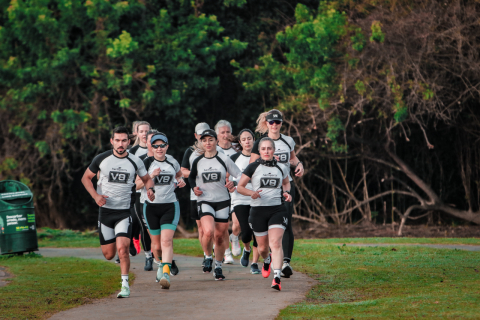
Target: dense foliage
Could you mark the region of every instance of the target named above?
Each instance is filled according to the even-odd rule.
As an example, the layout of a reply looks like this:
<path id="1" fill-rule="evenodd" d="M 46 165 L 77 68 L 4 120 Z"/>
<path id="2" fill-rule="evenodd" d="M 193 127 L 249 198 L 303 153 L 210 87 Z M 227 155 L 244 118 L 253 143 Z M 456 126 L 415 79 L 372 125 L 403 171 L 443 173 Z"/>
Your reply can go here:
<path id="1" fill-rule="evenodd" d="M 399 1 L 258 1 L 236 0 L 199 1 L 173 1 L 40 0 L 0 0 L 0 110 L 1 124 L 0 179 L 21 179 L 34 189 L 41 224 L 60 227 L 87 226 L 95 221 L 95 207 L 78 180 L 93 155 L 108 148 L 108 132 L 113 126 L 144 119 L 171 136 L 171 151 L 178 160 L 193 139 L 192 128 L 197 121 L 206 121 L 212 125 L 221 118 L 231 120 L 236 131 L 244 127 L 252 128 L 259 112 L 272 107 L 281 108 L 287 115 L 285 130 L 297 140 L 297 152 L 307 165 L 306 177 L 296 181 L 300 191 L 296 209 L 296 217 L 325 226 L 334 223 L 406 220 L 411 213 L 425 215 L 429 222 L 446 218 L 445 214 L 480 224 L 480 207 L 478 135 L 479 67 L 477 42 L 480 31 L 477 21 L 480 6 L 474 1 L 423 2 Z"/>

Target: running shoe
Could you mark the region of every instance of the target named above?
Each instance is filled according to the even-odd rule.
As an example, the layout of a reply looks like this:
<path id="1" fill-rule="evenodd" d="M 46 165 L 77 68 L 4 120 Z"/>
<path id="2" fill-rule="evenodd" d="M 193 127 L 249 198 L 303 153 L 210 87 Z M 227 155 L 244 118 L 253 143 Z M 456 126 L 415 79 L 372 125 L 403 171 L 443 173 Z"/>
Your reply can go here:
<path id="1" fill-rule="evenodd" d="M 225 251 L 224 263 L 227 264 L 234 264 L 234 258 L 233 260 L 232 252 L 229 250 L 227 248 L 226 253 Z M 229 251 L 227 253 L 227 250 Z"/>
<path id="2" fill-rule="evenodd" d="M 213 259 L 205 259 L 205 263 L 203 268 L 203 272 L 206 273 L 210 273 L 212 271 L 212 267 Z"/>
<path id="3" fill-rule="evenodd" d="M 280 278 L 274 277 L 272 281 L 272 283 L 271 287 L 276 290 L 281 291 L 281 282 Z"/>
<path id="4" fill-rule="evenodd" d="M 206 258 L 205 254 L 204 253 L 204 258 L 202 262 L 202 267 L 204 267 Z"/>
<path id="5" fill-rule="evenodd" d="M 144 271 L 152 271 L 153 269 L 153 257 L 149 257 L 151 258 L 146 258 L 145 266 L 144 267 Z"/>
<path id="6" fill-rule="evenodd" d="M 241 249 L 238 237 L 232 234 L 230 236 L 230 241 L 232 245 L 232 250 L 231 250 L 233 255 L 236 256 L 240 255 L 241 253 Z"/>
<path id="7" fill-rule="evenodd" d="M 116 264 L 120 264 L 120 260 L 118 256 L 117 257 L 115 261 Z"/>
<path id="8" fill-rule="evenodd" d="M 133 241 L 131 241 L 130 243 L 129 252 L 131 257 L 136 256 L 137 252 L 137 251 L 133 243 Z"/>
<path id="9" fill-rule="evenodd" d="M 163 269 L 162 264 L 158 264 L 158 267 L 156 277 L 156 281 L 157 283 L 160 282 L 161 279 L 163 275 Z"/>
<path id="10" fill-rule="evenodd" d="M 160 284 L 162 287 L 162 289 L 169 289 L 170 285 L 170 278 L 168 274 L 169 273 L 163 273 L 163 275 L 160 280 Z"/>
<path id="11" fill-rule="evenodd" d="M 170 273 L 172 276 L 176 276 L 179 272 L 178 266 L 176 265 L 175 260 L 172 260 L 171 268 Z"/>
<path id="12" fill-rule="evenodd" d="M 248 267 L 249 261 L 250 252 L 247 252 L 244 247 L 243 252 L 240 262 L 243 267 Z"/>
<path id="13" fill-rule="evenodd" d="M 286 278 L 290 278 L 291 275 L 293 275 L 293 270 L 288 262 L 284 262 L 282 268 L 281 276 Z"/>
<path id="14" fill-rule="evenodd" d="M 133 244 L 136 250 L 136 253 L 139 254 L 141 250 L 140 243 L 140 236 L 139 239 L 137 239 L 133 238 L 132 241 L 133 239 Z"/>
<path id="15" fill-rule="evenodd" d="M 130 294 L 130 290 L 129 287 L 122 286 L 121 291 L 117 296 L 117 298 L 128 298 Z"/>
<path id="16" fill-rule="evenodd" d="M 260 274 L 261 272 L 262 271 L 258 268 L 258 264 L 256 263 L 252 263 L 251 265 L 251 269 L 250 273 L 253 274 Z"/>
<path id="17" fill-rule="evenodd" d="M 216 281 L 221 280 L 219 281 L 225 280 L 225 276 L 223 275 L 222 268 L 218 267 L 214 269 L 214 277 Z"/>
<path id="18" fill-rule="evenodd" d="M 268 278 L 270 274 L 271 270 L 270 269 L 270 264 L 272 263 L 266 263 L 264 262 L 262 269 L 262 274 L 264 278 Z M 269 254 L 270 258 L 270 262 L 271 260 L 271 254 Z"/>

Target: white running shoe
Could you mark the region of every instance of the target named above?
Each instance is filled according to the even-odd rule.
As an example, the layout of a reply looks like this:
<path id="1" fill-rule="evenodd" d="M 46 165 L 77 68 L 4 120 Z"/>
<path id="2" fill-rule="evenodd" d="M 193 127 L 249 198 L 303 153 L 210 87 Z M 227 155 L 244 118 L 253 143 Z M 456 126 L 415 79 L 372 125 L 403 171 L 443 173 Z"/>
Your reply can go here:
<path id="1" fill-rule="evenodd" d="M 225 252 L 224 261 L 225 264 L 234 264 L 234 260 L 231 252 L 228 248 Z"/>
<path id="2" fill-rule="evenodd" d="M 233 234 L 231 234 L 230 237 L 230 241 L 232 245 L 232 249 L 231 250 L 233 255 L 235 256 L 239 256 L 241 253 L 241 249 L 238 237 Z"/>

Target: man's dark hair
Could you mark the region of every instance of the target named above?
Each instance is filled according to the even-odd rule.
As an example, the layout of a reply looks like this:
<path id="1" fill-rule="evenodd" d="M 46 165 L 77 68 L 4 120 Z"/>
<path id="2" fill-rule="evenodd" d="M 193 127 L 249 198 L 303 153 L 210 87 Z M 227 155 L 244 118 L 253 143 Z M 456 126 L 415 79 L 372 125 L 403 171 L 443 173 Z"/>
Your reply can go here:
<path id="1" fill-rule="evenodd" d="M 112 132 L 111 138 L 113 139 L 115 134 L 117 133 L 122 134 L 127 134 L 128 138 L 130 138 L 128 129 L 124 126 L 119 126 L 115 128 L 114 128 Z"/>

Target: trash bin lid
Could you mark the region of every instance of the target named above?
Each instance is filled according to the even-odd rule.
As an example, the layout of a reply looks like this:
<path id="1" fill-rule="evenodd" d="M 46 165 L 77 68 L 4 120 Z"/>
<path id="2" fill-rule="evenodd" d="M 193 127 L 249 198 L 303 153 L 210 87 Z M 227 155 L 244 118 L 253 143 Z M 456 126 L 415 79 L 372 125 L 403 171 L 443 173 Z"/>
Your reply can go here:
<path id="1" fill-rule="evenodd" d="M 33 195 L 29 188 L 24 184 L 20 182 L 11 180 L 0 181 L 0 201 L 4 201 L 8 202 L 12 200 L 19 199 L 23 199 L 27 198 L 32 199 Z"/>

